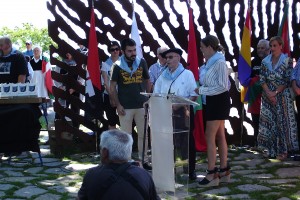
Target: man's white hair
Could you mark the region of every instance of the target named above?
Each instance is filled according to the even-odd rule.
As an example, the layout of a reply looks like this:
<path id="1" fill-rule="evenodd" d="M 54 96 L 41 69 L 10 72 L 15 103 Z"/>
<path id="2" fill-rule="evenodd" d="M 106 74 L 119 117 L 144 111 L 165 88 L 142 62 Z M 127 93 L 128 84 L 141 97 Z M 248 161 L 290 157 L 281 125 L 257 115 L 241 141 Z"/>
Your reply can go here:
<path id="1" fill-rule="evenodd" d="M 35 49 L 39 49 L 41 52 L 42 54 L 42 47 L 37 45 L 35 47 L 34 45 L 33 51 Z"/>
<path id="2" fill-rule="evenodd" d="M 131 157 L 133 140 L 131 135 L 123 131 L 116 129 L 112 130 L 105 131 L 101 134 L 100 147 L 100 148 L 104 148 L 108 150 L 109 154 L 109 158 L 107 158 L 111 161 L 126 160 L 130 160 Z"/>
<path id="3" fill-rule="evenodd" d="M 267 48 L 265 49 L 269 49 L 270 48 L 269 43 L 269 41 L 265 39 L 261 39 L 261 41 L 260 39 L 257 45 L 262 44 Z"/>

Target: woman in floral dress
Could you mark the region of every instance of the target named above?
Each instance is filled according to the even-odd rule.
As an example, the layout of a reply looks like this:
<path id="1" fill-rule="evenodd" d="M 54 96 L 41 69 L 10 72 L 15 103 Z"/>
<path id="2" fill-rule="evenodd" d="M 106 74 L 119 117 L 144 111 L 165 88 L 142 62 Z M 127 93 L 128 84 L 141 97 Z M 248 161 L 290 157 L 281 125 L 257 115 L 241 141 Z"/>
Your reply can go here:
<path id="1" fill-rule="evenodd" d="M 270 44 L 271 54 L 266 57 L 262 62 L 260 76 L 260 80 L 263 90 L 260 118 L 259 127 L 259 133 L 257 139 L 259 149 L 265 150 L 267 156 L 271 157 L 275 157 L 280 160 L 287 158 L 287 153 L 298 150 L 299 148 L 297 136 L 297 126 L 295 116 L 295 112 L 293 100 L 289 89 L 290 83 L 290 78 L 292 70 L 292 60 L 287 55 L 282 53 L 283 41 L 281 37 L 275 36 L 270 39 Z"/>

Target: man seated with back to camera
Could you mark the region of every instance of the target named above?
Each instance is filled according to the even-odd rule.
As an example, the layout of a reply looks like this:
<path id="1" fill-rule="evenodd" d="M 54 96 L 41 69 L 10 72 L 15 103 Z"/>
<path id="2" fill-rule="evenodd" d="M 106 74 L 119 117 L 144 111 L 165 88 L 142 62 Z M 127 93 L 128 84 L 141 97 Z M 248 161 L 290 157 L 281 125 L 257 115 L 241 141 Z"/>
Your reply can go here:
<path id="1" fill-rule="evenodd" d="M 149 173 L 143 169 L 128 162 L 131 157 L 133 140 L 131 135 L 118 129 L 106 131 L 101 134 L 100 145 L 101 150 L 100 151 L 102 165 L 89 169 L 84 177 L 82 185 L 78 193 L 78 200 L 93 199 L 97 200 L 101 199 L 118 200 L 120 199 L 125 200 L 139 200 L 146 199 L 151 200 L 160 199 L 157 194 L 153 180 Z"/>

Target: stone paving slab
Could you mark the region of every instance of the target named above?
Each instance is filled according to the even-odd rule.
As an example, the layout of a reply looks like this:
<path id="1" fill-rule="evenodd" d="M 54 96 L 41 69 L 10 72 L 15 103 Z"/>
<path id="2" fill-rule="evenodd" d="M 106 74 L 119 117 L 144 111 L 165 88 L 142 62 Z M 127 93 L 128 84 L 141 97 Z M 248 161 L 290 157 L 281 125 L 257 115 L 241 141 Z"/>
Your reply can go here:
<path id="1" fill-rule="evenodd" d="M 274 177 L 274 175 L 270 174 L 247 174 L 249 175 L 244 175 L 244 177 L 247 177 L 253 179 L 269 179 Z"/>
<path id="2" fill-rule="evenodd" d="M 24 170 L 24 172 L 32 174 L 35 174 L 41 172 L 43 169 L 43 167 L 33 167 L 35 168 L 31 168 Z"/>
<path id="3" fill-rule="evenodd" d="M 14 195 L 17 196 L 28 198 L 31 198 L 33 196 L 45 193 L 47 192 L 47 190 L 39 188 L 35 186 L 27 186 L 29 187 L 25 187 L 14 192 Z"/>
<path id="4" fill-rule="evenodd" d="M 232 170 L 232 171 L 234 174 L 245 175 L 249 174 L 262 173 L 266 171 L 267 170 Z"/>
<path id="5" fill-rule="evenodd" d="M 32 174 L 32 176 L 40 177 L 44 177 L 47 178 L 49 176 L 46 174 Z"/>
<path id="6" fill-rule="evenodd" d="M 246 167 L 239 165 L 235 165 L 237 166 L 231 166 L 231 170 L 233 171 L 240 170 L 244 170 L 245 168 Z"/>
<path id="7" fill-rule="evenodd" d="M 4 190 L 2 191 L 8 190 L 14 187 L 14 185 L 10 184 L 0 184 L 0 190 Z"/>
<path id="8" fill-rule="evenodd" d="M 53 190 L 59 193 L 69 193 L 73 192 L 74 194 L 74 191 L 77 195 L 78 189 L 78 188 L 73 187 L 69 187 L 58 185 L 56 186 L 52 186 L 48 188 L 52 190 Z"/>
<path id="9" fill-rule="evenodd" d="M 237 194 L 233 195 L 225 195 L 221 196 L 217 195 L 207 195 L 205 199 L 209 200 L 212 199 L 212 200 L 215 199 L 221 200 L 236 199 L 240 199 L 242 200 L 247 199 L 251 199 L 249 195 L 247 194 Z"/>
<path id="10" fill-rule="evenodd" d="M 70 173 L 70 172 L 65 170 L 62 168 L 51 168 L 44 171 L 44 172 L 48 174 L 53 174 L 62 175 L 66 175 Z"/>
<path id="11" fill-rule="evenodd" d="M 278 196 L 282 193 L 279 192 L 268 192 L 266 193 L 262 196 L 267 196 L 276 195 Z"/>
<path id="12" fill-rule="evenodd" d="M 50 194 L 45 194 L 41 195 L 38 197 L 33 200 L 60 200 L 61 198 L 61 196 L 60 195 Z"/>
<path id="13" fill-rule="evenodd" d="M 281 178 L 297 177 L 300 178 L 300 167 L 292 167 L 288 168 L 282 168 L 277 170 L 276 173 Z"/>
<path id="14" fill-rule="evenodd" d="M 59 167 L 64 165 L 69 162 L 51 162 L 49 163 L 44 163 L 43 166 L 50 167 Z"/>
<path id="15" fill-rule="evenodd" d="M 55 158 L 44 158 L 42 159 L 44 164 L 47 163 L 55 162 L 59 162 L 62 160 Z M 38 163 L 39 165 L 40 161 L 39 159 L 36 159 L 35 158 L 34 163 Z"/>
<path id="16" fill-rule="evenodd" d="M 290 183 L 299 182 L 299 179 L 270 179 L 268 180 L 258 180 L 261 182 L 265 182 L 271 184 L 281 184 Z"/>
<path id="17" fill-rule="evenodd" d="M 263 157 L 259 154 L 249 153 L 242 153 L 238 156 L 233 158 L 235 159 L 233 160 L 241 160 L 243 161 L 253 159 L 260 159 Z"/>
<path id="18" fill-rule="evenodd" d="M 237 186 L 237 190 L 238 189 L 244 192 L 259 191 L 269 191 L 272 189 L 270 188 L 262 185 L 254 184 L 244 184 L 246 185 L 241 185 Z"/>
<path id="19" fill-rule="evenodd" d="M 2 167 L 1 166 L 0 171 L 24 171 L 24 168 L 18 168 L 14 167 L 16 168 L 10 167 Z"/>
<path id="20" fill-rule="evenodd" d="M 211 189 L 207 191 L 201 193 L 201 194 L 206 195 L 211 194 L 209 195 L 214 194 L 226 194 L 230 192 L 230 189 L 227 187 L 219 187 L 215 189 Z"/>
<path id="21" fill-rule="evenodd" d="M 22 172 L 8 171 L 3 172 L 9 176 L 18 177 L 24 176 Z"/>
<path id="22" fill-rule="evenodd" d="M 272 186 L 272 188 L 281 189 L 283 189 L 286 188 L 284 189 L 289 188 L 294 188 L 297 186 L 294 184 L 289 184 L 285 183 L 287 184 L 283 184 Z"/>
<path id="23" fill-rule="evenodd" d="M 289 200 L 291 199 L 286 197 L 282 197 L 277 200 Z"/>
<path id="24" fill-rule="evenodd" d="M 3 200 L 23 200 L 25 199 L 12 198 L 7 198 L 5 199 Z"/>
<path id="25" fill-rule="evenodd" d="M 81 171 L 85 171 L 93 167 L 95 167 L 99 165 L 97 164 L 70 164 L 66 166 L 65 165 L 65 169 L 72 171 L 78 172 Z"/>
<path id="26" fill-rule="evenodd" d="M 38 178 L 36 177 L 26 176 L 28 177 L 9 177 L 1 178 L 0 181 L 1 183 L 8 182 L 19 182 L 24 183 L 28 181 L 30 181 Z"/>
<path id="27" fill-rule="evenodd" d="M 265 159 L 255 159 L 257 158 L 253 159 L 245 160 L 241 161 L 243 160 L 238 161 L 234 161 L 230 162 L 231 164 L 236 165 L 246 165 L 250 167 L 254 167 L 261 164 L 265 162 Z"/>

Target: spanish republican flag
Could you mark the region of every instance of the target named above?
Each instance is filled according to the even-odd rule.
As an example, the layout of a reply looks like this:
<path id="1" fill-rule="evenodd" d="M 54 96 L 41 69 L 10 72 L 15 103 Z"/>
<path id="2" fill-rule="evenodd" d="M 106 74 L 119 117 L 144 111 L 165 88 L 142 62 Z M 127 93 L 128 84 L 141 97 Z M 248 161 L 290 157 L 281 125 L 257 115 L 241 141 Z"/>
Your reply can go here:
<path id="1" fill-rule="evenodd" d="M 188 57 L 187 61 L 189 70 L 191 70 L 192 71 L 198 86 L 199 86 L 199 78 L 198 59 L 195 35 L 193 17 L 193 11 L 191 7 L 189 7 L 189 31 L 188 52 Z M 206 151 L 207 146 L 206 143 L 204 132 L 204 124 L 203 120 L 202 107 L 201 97 L 200 95 L 197 99 L 197 104 L 198 102 L 200 106 L 195 107 L 194 128 L 193 134 L 195 139 L 195 147 L 197 151 Z"/>
<path id="2" fill-rule="evenodd" d="M 291 55 L 290 51 L 289 36 L 288 16 L 288 9 L 289 5 L 287 0 L 285 0 L 284 3 L 284 12 L 281 23 L 279 28 L 278 35 L 279 36 L 281 36 L 284 42 L 284 46 L 283 47 L 282 52 L 286 54 L 290 57 Z"/>
<path id="3" fill-rule="evenodd" d="M 249 7 L 247 11 L 246 20 L 244 27 L 242 37 L 241 48 L 238 63 L 238 78 L 242 86 L 241 93 L 241 102 L 246 103 L 248 101 L 246 96 L 247 90 L 247 86 L 249 85 L 251 72 L 251 31 L 250 6 Z"/>

